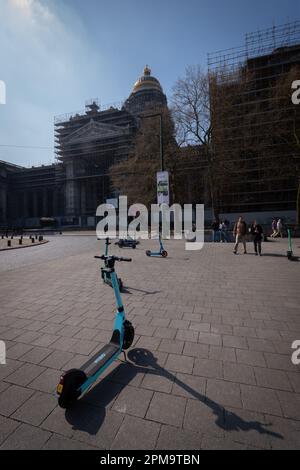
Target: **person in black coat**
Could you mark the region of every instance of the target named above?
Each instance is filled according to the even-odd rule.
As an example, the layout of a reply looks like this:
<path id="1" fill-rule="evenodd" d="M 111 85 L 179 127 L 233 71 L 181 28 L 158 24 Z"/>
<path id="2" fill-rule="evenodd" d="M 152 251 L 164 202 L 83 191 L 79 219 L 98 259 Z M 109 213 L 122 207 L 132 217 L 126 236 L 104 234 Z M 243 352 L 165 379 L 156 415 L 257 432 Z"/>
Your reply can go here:
<path id="1" fill-rule="evenodd" d="M 263 229 L 261 225 L 256 222 L 258 221 L 254 221 L 250 228 L 250 232 L 252 236 L 254 244 L 254 248 L 256 256 L 257 255 L 262 256 L 262 249 L 263 233 Z"/>

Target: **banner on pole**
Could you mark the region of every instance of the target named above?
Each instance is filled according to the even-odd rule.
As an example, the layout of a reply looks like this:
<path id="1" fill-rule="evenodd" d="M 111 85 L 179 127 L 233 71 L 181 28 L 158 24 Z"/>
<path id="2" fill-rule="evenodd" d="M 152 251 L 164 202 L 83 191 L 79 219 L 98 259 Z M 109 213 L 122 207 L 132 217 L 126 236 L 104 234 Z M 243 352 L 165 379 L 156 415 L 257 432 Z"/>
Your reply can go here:
<path id="1" fill-rule="evenodd" d="M 157 203 L 160 204 L 169 204 L 170 199 L 169 194 L 169 173 L 166 171 L 162 172 L 158 172 L 157 175 Z"/>

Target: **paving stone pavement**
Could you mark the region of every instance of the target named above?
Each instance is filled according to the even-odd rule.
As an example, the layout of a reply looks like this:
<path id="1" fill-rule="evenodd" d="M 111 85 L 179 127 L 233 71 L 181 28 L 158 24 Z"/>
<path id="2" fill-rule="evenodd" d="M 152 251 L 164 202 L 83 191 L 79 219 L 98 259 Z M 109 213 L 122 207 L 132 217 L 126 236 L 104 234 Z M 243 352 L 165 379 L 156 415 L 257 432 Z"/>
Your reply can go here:
<path id="1" fill-rule="evenodd" d="M 289 262 L 285 256 L 287 244 L 285 239 L 264 243 L 264 257 L 255 257 L 249 244 L 249 255 L 234 256 L 230 244 L 206 244 L 201 252 L 185 252 L 183 241 L 166 241 L 169 259 L 146 258 L 145 250 L 157 247 L 156 241 L 143 241 L 136 250 L 122 250 L 112 245 L 114 253 L 133 257 L 132 264 L 118 263 L 117 270 L 127 288 L 123 297 L 128 317 L 136 329 L 135 342 L 128 355 L 128 363 L 116 362 L 106 372 L 104 378 L 67 413 L 58 407 L 54 391 L 62 371 L 79 366 L 98 350 L 110 337 L 115 303 L 112 289 L 100 281 L 100 265 L 92 256 L 103 252 L 103 244 L 92 237 L 52 237 L 46 246 L 0 253 L 0 339 L 6 342 L 8 364 L 0 366 L 0 449 L 265 449 L 300 448 L 300 367 L 291 363 L 292 341 L 300 339 L 300 261 Z M 300 256 L 300 240 L 294 242 L 295 255 Z"/>

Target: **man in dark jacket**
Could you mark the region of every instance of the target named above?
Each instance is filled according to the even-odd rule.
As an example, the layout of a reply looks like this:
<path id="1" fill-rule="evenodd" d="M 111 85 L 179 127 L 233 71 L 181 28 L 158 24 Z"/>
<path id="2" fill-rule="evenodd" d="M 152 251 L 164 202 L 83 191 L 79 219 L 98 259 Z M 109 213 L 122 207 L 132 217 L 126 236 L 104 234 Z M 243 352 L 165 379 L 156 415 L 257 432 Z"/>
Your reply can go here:
<path id="1" fill-rule="evenodd" d="M 262 256 L 262 246 L 263 234 L 263 230 L 262 226 L 257 223 L 257 221 L 254 221 L 250 228 L 250 232 L 251 234 L 253 239 L 255 252 L 256 256 Z"/>
<path id="2" fill-rule="evenodd" d="M 220 233 L 219 228 L 220 222 L 216 219 L 215 219 L 211 226 L 213 234 L 212 239 L 213 243 L 221 241 L 220 240 Z"/>
<path id="3" fill-rule="evenodd" d="M 239 243 L 242 243 L 244 247 L 244 254 L 247 254 L 246 240 L 247 226 L 245 222 L 241 216 L 236 223 L 234 227 L 233 234 L 235 238 L 236 242 L 234 248 L 234 254 L 238 254 L 238 249 Z"/>

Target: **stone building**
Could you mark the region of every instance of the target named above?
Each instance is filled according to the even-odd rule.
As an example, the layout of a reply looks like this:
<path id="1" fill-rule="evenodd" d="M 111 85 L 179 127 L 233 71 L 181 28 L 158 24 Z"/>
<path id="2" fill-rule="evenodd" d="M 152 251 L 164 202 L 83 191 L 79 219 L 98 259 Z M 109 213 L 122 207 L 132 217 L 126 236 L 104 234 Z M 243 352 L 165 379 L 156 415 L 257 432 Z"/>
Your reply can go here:
<path id="1" fill-rule="evenodd" d="M 151 70 L 146 65 L 143 75 L 136 82 L 129 97 L 122 106 L 102 109 L 96 99 L 87 103 L 85 109 L 82 113 L 65 115 L 54 119 L 56 164 L 51 165 L 27 168 L 0 161 L 0 226 L 31 227 L 39 226 L 41 217 L 55 218 L 59 226 L 95 227 L 95 214 L 98 205 L 115 196 L 111 187 L 108 174 L 109 167 L 119 160 L 127 157 L 132 146 L 134 137 L 139 125 L 139 117 L 143 112 L 167 105 L 167 99 L 158 80 L 151 75 Z"/>

